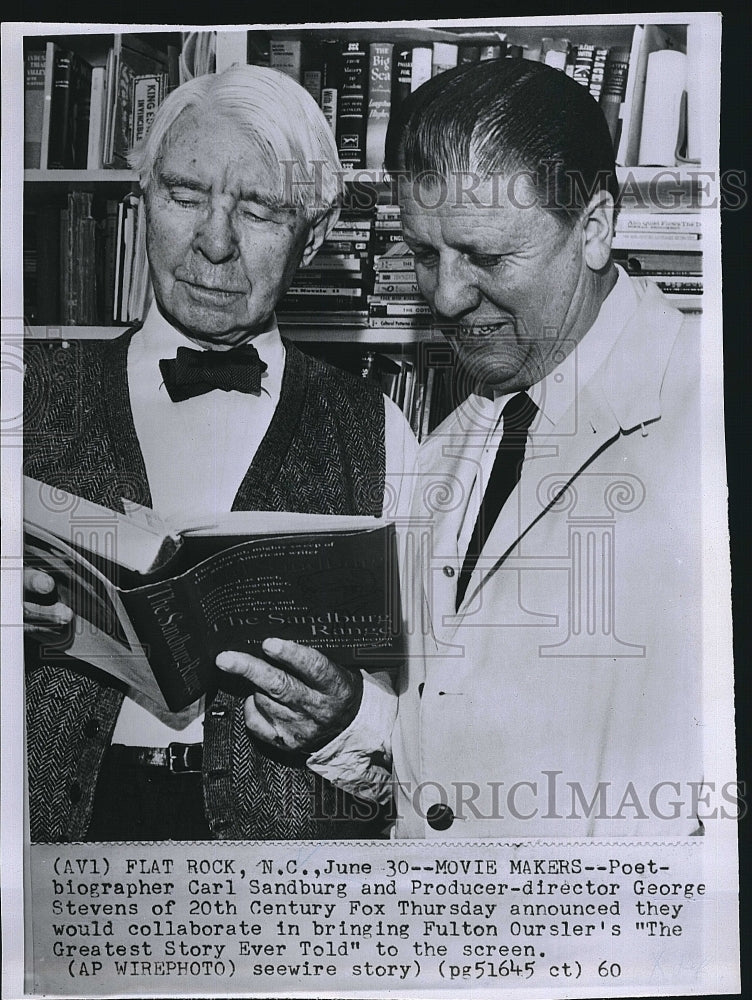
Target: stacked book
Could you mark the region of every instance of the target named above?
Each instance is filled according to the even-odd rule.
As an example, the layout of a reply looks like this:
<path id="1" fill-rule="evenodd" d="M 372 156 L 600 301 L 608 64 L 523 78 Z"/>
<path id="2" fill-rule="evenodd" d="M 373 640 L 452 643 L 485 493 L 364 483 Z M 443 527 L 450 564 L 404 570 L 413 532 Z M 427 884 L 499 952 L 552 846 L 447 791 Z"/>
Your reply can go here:
<path id="1" fill-rule="evenodd" d="M 400 215 L 398 206 L 377 205 L 375 211 L 373 242 L 373 260 L 374 278 L 373 293 L 368 296 L 368 322 L 370 327 L 377 329 L 407 329 L 431 327 L 430 308 L 420 294 L 416 279 L 413 255 L 402 239 Z"/>
<path id="2" fill-rule="evenodd" d="M 671 298 L 678 300 L 691 296 L 698 296 L 702 296 L 702 225 L 701 212 L 687 213 L 668 211 L 660 212 L 645 210 L 623 210 L 617 217 L 613 246 L 615 259 L 623 264 L 629 273 L 650 278 Z"/>
<path id="3" fill-rule="evenodd" d="M 365 325 L 367 318 L 367 296 L 371 280 L 369 256 L 369 245 L 372 229 L 372 219 L 356 213 L 343 213 L 310 265 L 298 268 L 291 285 L 278 308 L 278 316 L 286 322 L 342 323 L 348 325 Z"/>

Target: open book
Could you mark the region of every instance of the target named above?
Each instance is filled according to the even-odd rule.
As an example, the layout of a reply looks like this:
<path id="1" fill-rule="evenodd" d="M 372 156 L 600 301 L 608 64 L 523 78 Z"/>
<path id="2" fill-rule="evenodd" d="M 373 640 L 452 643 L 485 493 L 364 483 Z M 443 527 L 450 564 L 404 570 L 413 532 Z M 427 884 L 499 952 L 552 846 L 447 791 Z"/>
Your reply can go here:
<path id="1" fill-rule="evenodd" d="M 273 635 L 317 648 L 342 666 L 375 668 L 395 666 L 403 653 L 395 526 L 378 518 L 267 512 L 230 512 L 208 523 L 178 525 L 162 521 L 150 510 L 131 504 L 123 515 L 27 477 L 24 481 L 24 561 L 53 575 L 60 600 L 71 607 L 77 616 L 58 641 L 45 644 L 44 656 L 83 660 L 111 674 L 162 708 L 176 712 L 215 689 L 219 672 L 214 663 L 217 653 L 227 649 L 258 653 L 262 640 Z"/>

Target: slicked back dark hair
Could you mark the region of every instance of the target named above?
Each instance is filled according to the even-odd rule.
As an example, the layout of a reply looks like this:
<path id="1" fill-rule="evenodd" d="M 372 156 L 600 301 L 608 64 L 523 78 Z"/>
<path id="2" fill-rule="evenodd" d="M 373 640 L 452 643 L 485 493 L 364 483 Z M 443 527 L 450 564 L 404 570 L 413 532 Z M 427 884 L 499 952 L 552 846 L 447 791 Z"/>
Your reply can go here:
<path id="1" fill-rule="evenodd" d="M 534 181 L 538 204 L 572 226 L 594 193 L 607 190 L 617 202 L 619 193 L 611 135 L 599 105 L 585 88 L 561 71 L 525 59 L 502 59 L 472 63 L 436 76 L 412 93 L 390 120 L 386 144 L 386 167 L 394 173 L 404 172 L 412 179 L 448 178 L 475 175 L 482 181 L 496 176 L 510 179 L 523 170 Z"/>

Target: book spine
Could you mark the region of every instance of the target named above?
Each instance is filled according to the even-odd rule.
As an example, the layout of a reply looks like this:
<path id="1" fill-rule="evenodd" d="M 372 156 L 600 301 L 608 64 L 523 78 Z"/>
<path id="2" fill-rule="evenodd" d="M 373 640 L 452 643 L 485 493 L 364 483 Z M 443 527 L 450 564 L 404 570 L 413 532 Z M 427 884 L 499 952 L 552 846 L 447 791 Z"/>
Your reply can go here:
<path id="1" fill-rule="evenodd" d="M 478 62 L 480 59 L 480 45 L 472 43 L 460 43 L 458 51 L 458 65 L 464 65 L 469 63 Z"/>
<path id="2" fill-rule="evenodd" d="M 393 44 L 384 42 L 371 42 L 369 51 L 368 105 L 366 127 L 366 155 L 365 162 L 366 168 L 380 170 L 384 167 L 385 144 L 386 134 L 391 111 L 391 96 Z"/>
<path id="3" fill-rule="evenodd" d="M 557 38 L 543 37 L 541 44 L 541 61 L 545 64 L 562 71 L 566 70 L 569 48 L 569 41 L 564 38 Z"/>
<path id="4" fill-rule="evenodd" d="M 54 42 L 48 42 L 45 51 L 45 71 L 44 100 L 40 157 L 40 169 L 47 169 L 49 160 L 49 140 L 54 72 L 55 52 L 57 47 Z"/>
<path id="5" fill-rule="evenodd" d="M 337 125 L 338 101 L 339 89 L 341 85 L 340 73 L 341 65 L 341 49 L 339 43 L 331 40 L 326 40 L 321 43 L 322 76 L 320 105 L 325 118 L 332 132 L 336 137 Z"/>
<path id="6" fill-rule="evenodd" d="M 431 78 L 433 61 L 433 47 L 429 45 L 415 45 L 412 50 L 411 87 L 411 92 L 416 90 L 420 86 Z"/>
<path id="7" fill-rule="evenodd" d="M 73 133 L 71 87 L 72 63 L 73 53 L 55 47 L 49 129 L 49 142 L 47 164 L 48 169 L 61 169 L 73 167 L 73 159 L 71 142 Z"/>
<path id="8" fill-rule="evenodd" d="M 574 50 L 573 71 L 572 76 L 575 81 L 584 87 L 589 88 L 595 53 L 595 45 L 583 43 L 576 46 Z"/>
<path id="9" fill-rule="evenodd" d="M 302 44 L 301 65 L 301 84 L 308 92 L 320 108 L 321 104 L 324 71 L 322 55 L 320 46 L 315 40 L 309 40 Z"/>
<path id="10" fill-rule="evenodd" d="M 41 151 L 44 114 L 45 69 L 46 55 L 44 50 L 31 50 L 26 54 L 24 72 L 24 169 L 38 169 L 41 165 Z"/>
<path id="11" fill-rule="evenodd" d="M 411 90 L 412 70 L 412 46 L 396 48 L 393 53 L 391 105 L 394 112 L 410 94 Z"/>
<path id="12" fill-rule="evenodd" d="M 589 91 L 591 95 L 595 100 L 599 101 L 601 95 L 606 63 L 608 56 L 608 47 L 597 46 L 595 49 L 592 69 L 590 78 Z"/>
<path id="13" fill-rule="evenodd" d="M 109 198 L 106 204 L 106 214 L 103 226 L 102 294 L 102 313 L 104 325 L 111 325 L 113 321 L 113 313 L 116 279 L 116 261 L 118 214 L 118 201 Z"/>
<path id="14" fill-rule="evenodd" d="M 622 47 L 611 47 L 607 58 L 599 103 L 607 121 L 612 140 L 616 148 L 619 141 L 619 118 L 621 105 L 625 97 L 629 66 L 630 50 Z"/>
<path id="15" fill-rule="evenodd" d="M 480 47 L 479 58 L 480 61 L 487 61 L 496 60 L 502 58 L 503 52 L 501 43 L 492 43 L 483 45 Z"/>
<path id="16" fill-rule="evenodd" d="M 200 637 L 205 634 L 204 628 L 195 628 L 195 619 L 182 588 L 180 580 L 170 580 L 133 590 L 121 592 L 120 597 L 143 647 L 144 652 L 168 706 L 173 711 L 178 711 L 193 703 L 206 691 L 213 688 L 215 673 L 213 661 Z"/>
<path id="17" fill-rule="evenodd" d="M 345 42 L 342 51 L 341 74 L 341 86 L 338 98 L 338 112 L 336 136 L 340 160 L 343 166 L 350 168 L 365 168 L 366 162 L 365 155 L 368 72 L 368 56 L 366 45 L 361 42 Z"/>
<path id="18" fill-rule="evenodd" d="M 105 95 L 105 67 L 94 67 L 92 71 L 90 111 L 86 169 L 91 170 L 102 169 L 102 145 Z"/>
<path id="19" fill-rule="evenodd" d="M 431 312 L 430 307 L 426 304 L 422 303 L 400 302 L 373 302 L 369 304 L 369 311 L 372 316 L 391 317 L 424 316 L 430 316 Z"/>
<path id="20" fill-rule="evenodd" d="M 677 147 L 681 144 L 680 127 L 682 123 L 682 97 L 686 88 L 687 56 L 678 50 L 664 49 L 651 52 L 648 58 L 642 121 L 641 125 L 638 162 L 642 165 L 676 165 Z"/>
<path id="21" fill-rule="evenodd" d="M 661 232 L 665 231 L 674 232 L 701 232 L 702 222 L 700 213 L 676 213 L 634 212 L 628 210 L 620 212 L 615 227 L 617 233 L 621 231 L 630 232 Z"/>
<path id="22" fill-rule="evenodd" d="M 91 93 L 92 83 L 92 68 L 89 63 L 74 54 L 72 62 L 72 125 L 73 131 L 71 139 L 71 161 L 74 169 L 86 169 L 88 153 L 88 140 L 90 121 Z"/>
<path id="23" fill-rule="evenodd" d="M 459 51 L 459 47 L 457 43 L 439 42 L 433 42 L 431 74 L 435 76 L 456 67 L 458 63 Z"/>

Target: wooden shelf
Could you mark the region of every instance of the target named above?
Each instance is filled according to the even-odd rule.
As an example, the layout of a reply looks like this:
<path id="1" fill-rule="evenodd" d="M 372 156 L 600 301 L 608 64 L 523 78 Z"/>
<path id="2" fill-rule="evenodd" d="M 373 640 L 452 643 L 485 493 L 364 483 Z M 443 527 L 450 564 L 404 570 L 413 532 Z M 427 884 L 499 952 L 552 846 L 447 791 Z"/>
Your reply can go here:
<path id="1" fill-rule="evenodd" d="M 281 321 L 279 325 L 283 335 L 293 341 L 348 345 L 412 345 L 422 342 L 445 342 L 438 331 L 427 328 L 387 330 L 362 327 L 307 325 L 303 327 Z M 112 340 L 124 332 L 129 326 L 50 326 L 25 326 L 25 335 L 29 340 Z"/>

